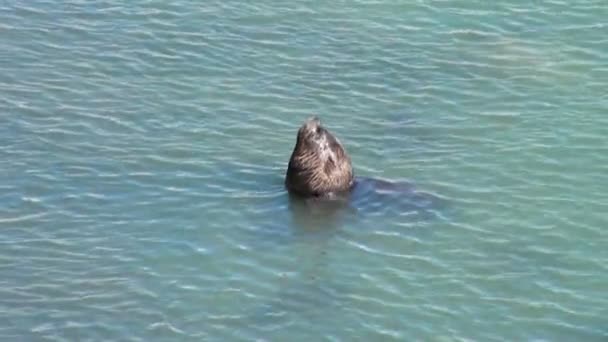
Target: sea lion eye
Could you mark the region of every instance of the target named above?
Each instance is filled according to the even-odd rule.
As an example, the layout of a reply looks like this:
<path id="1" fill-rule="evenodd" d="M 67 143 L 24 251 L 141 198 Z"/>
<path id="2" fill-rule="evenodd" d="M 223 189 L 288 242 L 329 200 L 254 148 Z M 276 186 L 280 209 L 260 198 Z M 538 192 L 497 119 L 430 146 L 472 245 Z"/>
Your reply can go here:
<path id="1" fill-rule="evenodd" d="M 321 134 L 321 127 L 317 127 L 315 131 L 317 134 Z"/>

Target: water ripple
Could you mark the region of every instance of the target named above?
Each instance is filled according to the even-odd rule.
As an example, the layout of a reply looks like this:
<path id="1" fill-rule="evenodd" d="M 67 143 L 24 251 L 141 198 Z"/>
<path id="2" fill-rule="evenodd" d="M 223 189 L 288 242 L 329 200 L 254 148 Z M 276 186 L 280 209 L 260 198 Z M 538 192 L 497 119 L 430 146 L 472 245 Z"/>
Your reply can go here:
<path id="1" fill-rule="evenodd" d="M 605 327 L 606 221 L 606 127 L 605 4 L 599 1 L 534 3 L 442 2 L 341 1 L 322 4 L 220 1 L 163 3 L 156 1 L 58 4 L 47 0 L 0 3 L 0 102 L 4 115 L 0 129 L 0 227 L 0 308 L 7 323 L 0 330 L 2 340 L 132 339 L 252 340 L 373 339 L 552 340 L 599 340 L 608 337 Z M 421 219 L 403 208 L 404 200 L 387 201 L 365 198 L 356 203 L 365 215 L 347 216 L 332 226 L 327 218 L 300 217 L 289 201 L 281 183 L 299 124 L 309 115 L 317 113 L 348 147 L 358 175 L 414 182 L 419 189 L 440 195 L 452 205 L 450 216 Z"/>

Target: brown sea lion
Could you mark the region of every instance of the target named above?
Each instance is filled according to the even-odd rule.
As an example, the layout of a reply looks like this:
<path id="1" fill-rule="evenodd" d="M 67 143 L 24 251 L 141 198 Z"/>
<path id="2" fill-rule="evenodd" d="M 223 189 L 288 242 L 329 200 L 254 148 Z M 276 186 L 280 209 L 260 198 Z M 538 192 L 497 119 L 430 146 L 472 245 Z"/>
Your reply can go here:
<path id="1" fill-rule="evenodd" d="M 288 164 L 285 181 L 285 185 L 289 192 L 304 197 L 316 197 L 331 198 L 350 191 L 354 183 L 354 174 L 350 157 L 338 139 L 322 125 L 318 117 L 312 116 L 298 130 L 297 141 Z"/>
<path id="2" fill-rule="evenodd" d="M 350 157 L 341 143 L 327 128 L 323 127 L 319 118 L 314 116 L 304 122 L 298 131 L 297 140 L 290 159 L 286 173 L 285 185 L 289 193 L 305 199 L 307 203 L 315 205 L 314 209 L 329 210 L 336 205 L 372 211 L 376 208 L 383 212 L 396 210 L 400 213 L 413 212 L 421 212 L 440 207 L 446 204 L 440 198 L 428 193 L 418 191 L 414 185 L 408 182 L 397 182 L 367 177 L 355 177 Z M 327 199 L 340 201 L 324 201 Z"/>

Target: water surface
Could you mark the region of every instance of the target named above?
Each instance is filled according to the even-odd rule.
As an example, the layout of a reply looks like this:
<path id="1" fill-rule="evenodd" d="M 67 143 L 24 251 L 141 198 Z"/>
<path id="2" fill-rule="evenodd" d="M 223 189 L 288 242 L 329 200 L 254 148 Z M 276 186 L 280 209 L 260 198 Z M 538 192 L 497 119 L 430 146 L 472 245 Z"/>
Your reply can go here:
<path id="1" fill-rule="evenodd" d="M 608 215 L 608 39 L 608 8 L 604 1 L 389 1 L 172 1 L 11 1 L 0 3 L 0 289 L 0 340 L 137 340 L 250 341 L 501 340 L 602 341 L 608 339 Z M 333 221 L 324 216 L 304 215 L 291 205 L 281 183 L 298 126 L 311 114 L 317 114 L 347 147 L 359 175 L 410 182 L 449 201 L 449 211 L 422 220 L 371 202 L 362 215 L 345 214 Z"/>

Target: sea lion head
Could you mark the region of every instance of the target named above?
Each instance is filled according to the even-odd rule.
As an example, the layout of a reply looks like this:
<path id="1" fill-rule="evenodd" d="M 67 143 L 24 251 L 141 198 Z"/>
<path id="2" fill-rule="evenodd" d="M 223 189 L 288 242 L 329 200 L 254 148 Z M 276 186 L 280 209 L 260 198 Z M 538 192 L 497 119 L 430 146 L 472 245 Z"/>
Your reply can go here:
<path id="1" fill-rule="evenodd" d="M 296 143 L 290 159 L 286 175 L 285 185 L 290 192 L 308 197 L 325 197 L 348 191 L 353 184 L 354 175 L 350 158 L 339 140 L 328 130 L 322 125 L 320 119 L 316 116 L 312 116 L 299 128 Z"/>

